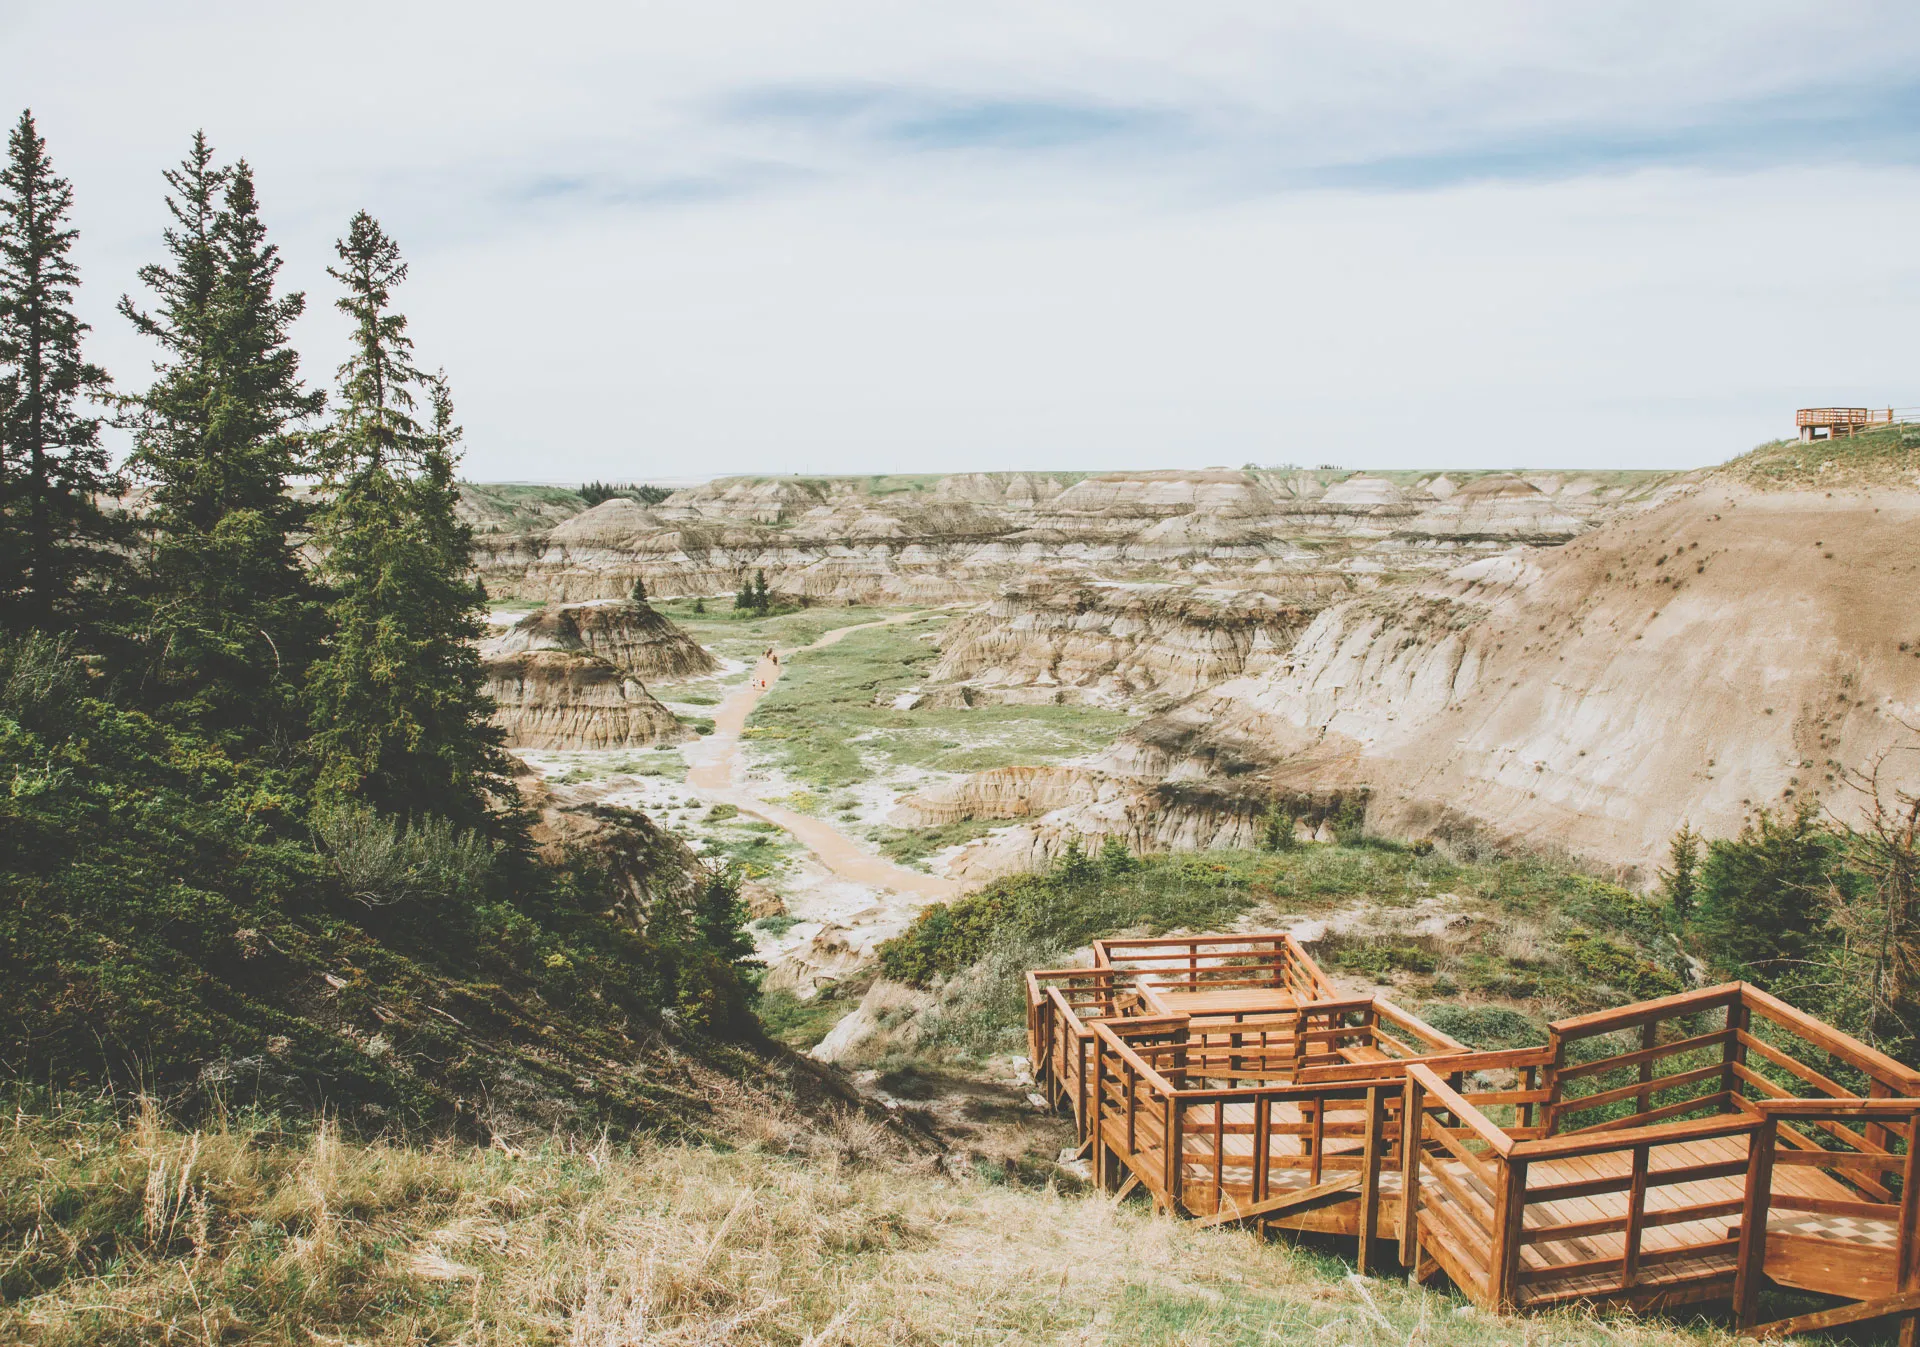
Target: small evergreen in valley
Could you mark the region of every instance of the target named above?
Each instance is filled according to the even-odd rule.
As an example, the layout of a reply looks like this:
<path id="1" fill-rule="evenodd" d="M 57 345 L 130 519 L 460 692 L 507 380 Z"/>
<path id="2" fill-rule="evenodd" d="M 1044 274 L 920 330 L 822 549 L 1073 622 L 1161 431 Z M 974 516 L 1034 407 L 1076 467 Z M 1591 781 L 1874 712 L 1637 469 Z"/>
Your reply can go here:
<path id="1" fill-rule="evenodd" d="M 57 175 L 30 110 L 13 127 L 0 177 L 0 619 L 13 626 L 78 629 L 94 626 L 100 615 L 96 582 L 114 568 L 116 524 L 98 501 L 119 488 L 101 438 L 101 405 L 108 394 L 109 376 L 83 356 L 82 337 L 90 328 L 74 312 L 74 294 L 80 278 L 70 253 L 78 232 L 69 222 L 74 194 L 68 181 Z"/>

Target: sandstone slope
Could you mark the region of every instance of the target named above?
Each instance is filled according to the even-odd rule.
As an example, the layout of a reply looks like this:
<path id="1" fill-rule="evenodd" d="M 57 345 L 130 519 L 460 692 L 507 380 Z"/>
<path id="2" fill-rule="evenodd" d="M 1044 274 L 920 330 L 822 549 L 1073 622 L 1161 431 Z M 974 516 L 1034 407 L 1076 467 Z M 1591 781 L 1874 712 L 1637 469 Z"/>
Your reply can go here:
<path id="1" fill-rule="evenodd" d="M 993 852 L 1045 851 L 1050 835 L 1102 830 L 1121 799 L 1139 805 L 1168 782 L 1210 781 L 1240 800 L 1263 793 L 1370 790 L 1372 826 L 1404 836 L 1471 833 L 1554 847 L 1649 878 L 1683 820 L 1712 836 L 1735 833 L 1752 811 L 1812 800 L 1846 818 L 1864 802 L 1845 780 L 1881 761 L 1888 786 L 1920 787 L 1920 619 L 1910 601 L 1920 574 L 1920 492 L 1914 483 L 1836 489 L 1761 489 L 1729 471 L 1703 480 L 1681 497 L 1568 544 L 1471 562 L 1441 578 L 1343 601 L 1325 610 L 1272 670 L 1225 682 L 1137 728 L 1089 774 L 1102 783 L 1025 835 L 983 843 L 973 865 L 995 869 Z M 1215 843 L 1244 831 L 1244 811 L 1223 810 Z"/>

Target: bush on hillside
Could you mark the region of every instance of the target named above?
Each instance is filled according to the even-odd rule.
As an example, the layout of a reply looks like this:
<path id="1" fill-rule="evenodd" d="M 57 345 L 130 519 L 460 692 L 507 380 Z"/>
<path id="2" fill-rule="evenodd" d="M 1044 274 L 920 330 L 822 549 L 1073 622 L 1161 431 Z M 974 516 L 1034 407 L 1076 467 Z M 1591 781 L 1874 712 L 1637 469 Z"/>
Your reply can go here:
<path id="1" fill-rule="evenodd" d="M 1812 805 L 1803 806 L 1787 817 L 1764 812 L 1749 821 L 1737 838 L 1710 841 L 1697 876 L 1697 913 L 1694 925 L 1715 965 L 1731 975 L 1764 984 L 1806 961 L 1821 943 L 1821 929 L 1837 890 L 1846 890 L 1852 883 L 1844 868 L 1844 838 L 1822 825 Z"/>
<path id="2" fill-rule="evenodd" d="M 477 832 L 460 829 L 448 820 L 428 816 L 409 822 L 383 816 L 363 805 L 348 803 L 315 810 L 314 831 L 321 848 L 348 896 L 369 906 L 385 906 L 404 901 L 479 900 L 495 874 L 499 846 Z"/>

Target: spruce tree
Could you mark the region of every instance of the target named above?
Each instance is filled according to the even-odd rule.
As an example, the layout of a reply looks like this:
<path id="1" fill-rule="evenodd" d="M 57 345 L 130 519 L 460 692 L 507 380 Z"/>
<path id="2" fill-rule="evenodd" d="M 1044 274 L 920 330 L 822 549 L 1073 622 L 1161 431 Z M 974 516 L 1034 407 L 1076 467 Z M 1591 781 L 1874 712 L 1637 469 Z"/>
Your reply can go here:
<path id="1" fill-rule="evenodd" d="M 471 577 L 471 531 L 455 514 L 458 430 L 445 380 L 415 368 L 405 317 L 392 309 L 392 291 L 408 274 L 396 245 L 364 210 L 336 246 L 341 265 L 329 271 L 347 290 L 336 306 L 353 320 L 352 354 L 340 370 L 340 409 L 326 443 L 327 484 L 332 494 L 319 528 L 326 577 L 334 587 L 331 645 L 308 679 L 322 797 L 361 799 L 385 811 L 405 815 L 434 814 L 469 824 L 488 821 L 488 796 L 510 790 L 474 643 L 483 632 L 484 588 Z M 430 424 L 417 419 L 423 395 L 432 411 Z"/>
<path id="2" fill-rule="evenodd" d="M 1692 830 L 1688 821 L 1683 821 L 1683 826 L 1670 843 L 1671 869 L 1662 872 L 1661 877 L 1675 915 L 1684 922 L 1692 916 L 1697 885 L 1696 876 L 1700 855 L 1701 836 Z"/>
<path id="3" fill-rule="evenodd" d="M 108 375 L 82 357 L 81 336 L 90 329 L 73 312 L 73 294 L 79 278 L 70 253 L 78 231 L 67 223 L 72 204 L 71 184 L 55 174 L 30 110 L 25 111 L 10 134 L 5 165 L 0 168 L 0 615 L 10 624 L 42 627 L 88 625 L 99 615 L 84 582 L 113 570 L 115 523 L 98 500 L 119 490 L 107 453 L 100 441 L 102 418 L 87 407 L 107 397 Z"/>
<path id="4" fill-rule="evenodd" d="M 204 135 L 197 134 L 182 166 L 165 174 L 173 225 L 163 235 L 169 261 L 143 267 L 139 276 L 158 301 L 150 314 L 123 297 L 120 311 L 163 349 L 154 384 L 137 399 L 135 469 L 153 484 L 142 685 L 147 700 L 202 722 L 206 728 L 260 738 L 296 724 L 297 694 L 322 630 L 318 591 L 297 555 L 296 540 L 308 527 L 308 510 L 288 490 L 290 479 L 307 467 L 300 422 L 320 412 L 325 393 L 304 389 L 287 332 L 304 307 L 304 295 L 274 293 L 281 260 L 266 237 L 248 164 L 219 169 Z"/>
<path id="5" fill-rule="evenodd" d="M 1265 850 L 1276 852 L 1292 851 L 1297 845 L 1295 816 L 1276 803 L 1270 806 L 1264 818 L 1262 832 L 1262 845 Z"/>

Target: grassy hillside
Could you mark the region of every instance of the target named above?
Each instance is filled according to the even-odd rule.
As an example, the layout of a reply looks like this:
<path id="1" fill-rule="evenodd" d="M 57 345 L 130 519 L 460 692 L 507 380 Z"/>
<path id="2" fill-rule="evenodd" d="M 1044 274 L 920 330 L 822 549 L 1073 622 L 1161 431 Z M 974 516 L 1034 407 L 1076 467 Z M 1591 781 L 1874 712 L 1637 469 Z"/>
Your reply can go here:
<path id="1" fill-rule="evenodd" d="M 1623 1347 L 1718 1344 L 1726 1335 L 1567 1314 L 1505 1321 L 1395 1280 L 1348 1279 L 1339 1260 L 1239 1232 L 1204 1231 L 1093 1195 L 1019 1186 L 987 1173 L 950 1179 L 909 1160 L 858 1120 L 813 1130 L 776 1115 L 735 1150 L 560 1140 L 525 1151 L 349 1142 L 326 1126 L 291 1132 L 254 1118 L 186 1132 L 145 1113 L 131 1124 L 59 1110 L 0 1120 L 0 1340 L 47 1347 L 160 1342 L 286 1344 L 750 1344 L 858 1347 L 906 1343 L 1264 1344 L 1282 1342 L 1463 1347 L 1524 1342 Z"/>
<path id="2" fill-rule="evenodd" d="M 1911 490 L 1920 479 L 1920 426 L 1896 426 L 1855 436 L 1806 442 L 1795 439 L 1771 442 L 1731 461 L 1720 471 L 1750 485 L 1773 489 L 1798 489 L 1897 485 Z"/>

